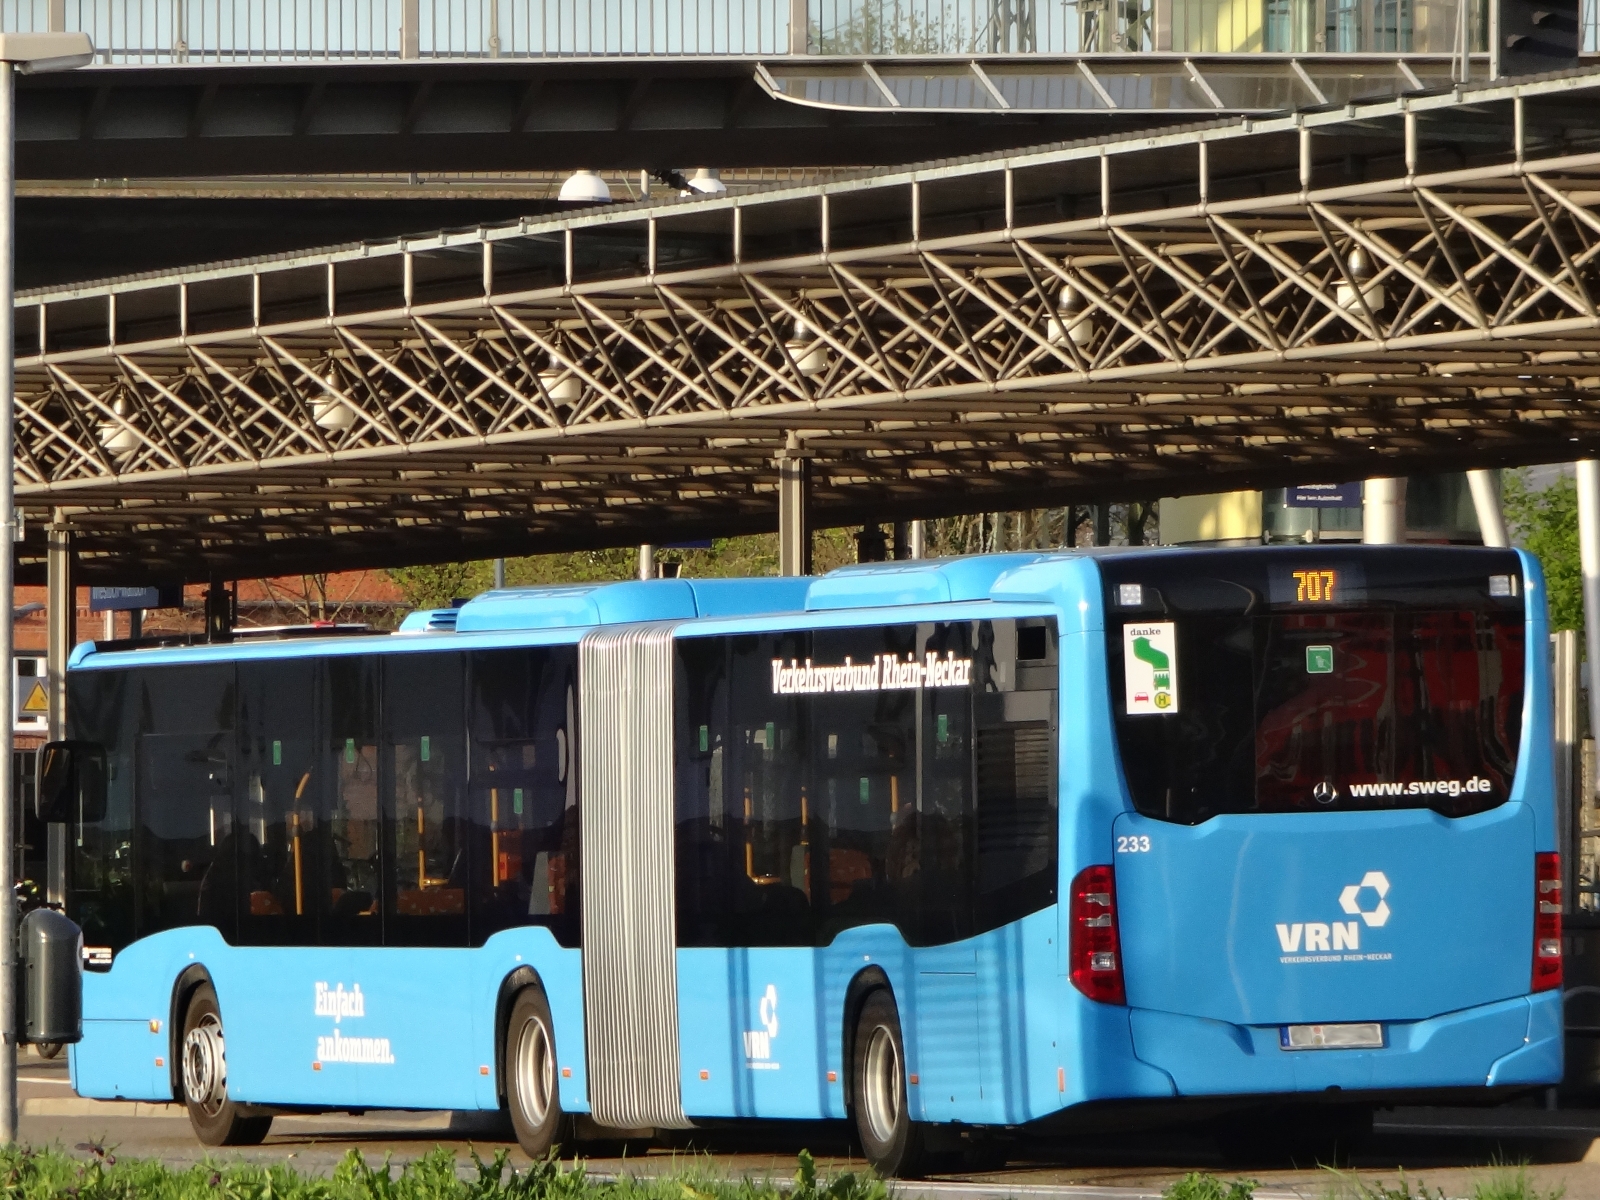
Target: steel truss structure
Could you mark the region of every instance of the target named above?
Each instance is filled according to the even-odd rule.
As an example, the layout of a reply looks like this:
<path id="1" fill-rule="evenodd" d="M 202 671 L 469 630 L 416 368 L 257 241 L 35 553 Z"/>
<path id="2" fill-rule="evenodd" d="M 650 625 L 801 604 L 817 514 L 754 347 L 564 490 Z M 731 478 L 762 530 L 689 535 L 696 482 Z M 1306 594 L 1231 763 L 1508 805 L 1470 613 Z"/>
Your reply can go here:
<path id="1" fill-rule="evenodd" d="M 945 164 L 721 200 L 660 202 L 28 295 L 19 298 L 18 497 L 38 518 L 54 508 L 77 531 L 86 571 L 106 580 L 249 575 L 648 541 L 775 528 L 779 457 L 809 455 L 816 522 L 839 523 L 1572 458 L 1600 448 L 1600 71 Z"/>

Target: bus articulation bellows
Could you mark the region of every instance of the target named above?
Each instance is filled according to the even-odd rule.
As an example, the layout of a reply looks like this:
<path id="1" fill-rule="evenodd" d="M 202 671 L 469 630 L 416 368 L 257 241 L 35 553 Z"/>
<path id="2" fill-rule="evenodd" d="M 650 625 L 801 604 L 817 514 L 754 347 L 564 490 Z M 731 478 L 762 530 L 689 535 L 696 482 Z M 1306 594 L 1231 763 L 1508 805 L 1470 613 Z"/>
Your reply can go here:
<path id="1" fill-rule="evenodd" d="M 850 567 L 813 580 L 684 580 L 493 591 L 451 611 L 413 614 L 397 635 L 105 651 L 79 646 L 68 674 L 69 744 L 79 791 L 58 811 L 69 913 L 86 931 L 85 1038 L 70 1051 L 73 1085 L 86 1097 L 183 1101 L 207 1145 L 260 1141 L 276 1112 L 384 1109 L 504 1110 L 529 1155 L 572 1142 L 575 1117 L 599 1135 L 743 1119 L 851 1119 L 874 1166 L 904 1176 L 965 1143 L 1003 1156 L 1006 1133 L 1206 1118 L 1222 1132 L 1267 1110 L 1356 1124 L 1375 1105 L 1416 1098 L 1486 1100 L 1558 1081 L 1562 1067 L 1560 888 L 1553 813 L 1546 619 L 1538 564 L 1519 552 L 1466 547 L 1321 547 L 1037 553 Z"/>

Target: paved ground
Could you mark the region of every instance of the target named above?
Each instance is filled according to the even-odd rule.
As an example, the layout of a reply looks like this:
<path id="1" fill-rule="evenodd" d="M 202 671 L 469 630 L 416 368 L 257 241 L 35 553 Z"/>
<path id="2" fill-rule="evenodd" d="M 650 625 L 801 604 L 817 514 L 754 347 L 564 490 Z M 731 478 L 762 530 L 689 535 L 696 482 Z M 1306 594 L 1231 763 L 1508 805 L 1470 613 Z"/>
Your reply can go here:
<path id="1" fill-rule="evenodd" d="M 20 1063 L 23 1139 L 34 1145 L 58 1145 L 70 1151 L 93 1144 L 114 1146 L 118 1155 L 159 1157 L 177 1166 L 209 1158 L 287 1161 L 303 1170 L 325 1174 L 352 1145 L 374 1162 L 388 1153 L 398 1162 L 444 1144 L 465 1160 L 470 1146 L 486 1151 L 507 1143 L 490 1122 L 446 1113 L 278 1117 L 266 1144 L 256 1149 L 208 1153 L 195 1140 L 179 1106 L 108 1104 L 78 1099 L 68 1085 L 64 1059 L 42 1061 L 29 1050 Z M 1380 1115 L 1377 1132 L 1355 1162 L 1354 1175 L 1369 1182 L 1395 1182 L 1399 1171 L 1451 1197 L 1471 1196 L 1475 1181 L 1509 1163 L 1523 1163 L 1539 1193 L 1564 1192 L 1564 1200 L 1600 1200 L 1600 1110 L 1547 1111 L 1522 1108 L 1480 1111 L 1412 1109 Z M 1324 1170 L 1229 1170 L 1206 1139 L 1163 1135 L 1024 1144 L 1004 1171 L 950 1175 L 907 1187 L 936 1200 L 1000 1200 L 1004 1197 L 1129 1200 L 1152 1195 L 1188 1169 L 1247 1175 L 1261 1182 L 1261 1200 L 1357 1200 L 1352 1189 Z M 641 1159 L 592 1161 L 591 1170 L 663 1172 L 691 1168 L 734 1175 L 790 1176 L 797 1150 L 810 1147 L 824 1165 L 855 1165 L 843 1127 L 810 1125 L 702 1135 L 678 1151 L 655 1149 Z M 514 1163 L 526 1162 L 512 1145 Z"/>

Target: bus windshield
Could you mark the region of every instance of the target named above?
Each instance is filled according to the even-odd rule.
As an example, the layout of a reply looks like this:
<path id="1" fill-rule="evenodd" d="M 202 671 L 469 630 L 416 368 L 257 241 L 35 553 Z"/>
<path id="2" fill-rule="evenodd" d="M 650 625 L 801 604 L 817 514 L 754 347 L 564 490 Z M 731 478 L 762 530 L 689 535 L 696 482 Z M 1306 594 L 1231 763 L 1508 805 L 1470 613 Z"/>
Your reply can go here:
<path id="1" fill-rule="evenodd" d="M 1199 555 L 1180 553 L 1104 563 L 1109 671 L 1123 771 L 1134 806 L 1147 816 L 1193 825 L 1220 814 L 1427 808 L 1455 818 L 1486 810 L 1506 801 L 1513 781 L 1523 714 L 1525 620 L 1521 564 L 1512 552 L 1413 546 L 1352 556 L 1333 548 L 1305 547 Z"/>

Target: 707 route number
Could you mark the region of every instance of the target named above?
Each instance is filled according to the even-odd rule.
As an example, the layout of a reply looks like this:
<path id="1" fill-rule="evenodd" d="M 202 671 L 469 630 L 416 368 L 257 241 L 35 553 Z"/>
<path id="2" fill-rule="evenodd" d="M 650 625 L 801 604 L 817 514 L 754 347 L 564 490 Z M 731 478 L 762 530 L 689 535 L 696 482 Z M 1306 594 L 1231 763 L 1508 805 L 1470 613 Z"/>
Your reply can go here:
<path id="1" fill-rule="evenodd" d="M 1131 836 L 1117 836 L 1116 841 L 1116 853 L 1145 853 L 1151 851 L 1151 838 L 1146 835 L 1133 835 Z"/>

